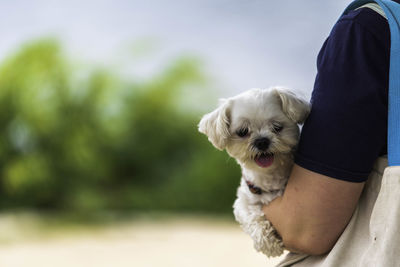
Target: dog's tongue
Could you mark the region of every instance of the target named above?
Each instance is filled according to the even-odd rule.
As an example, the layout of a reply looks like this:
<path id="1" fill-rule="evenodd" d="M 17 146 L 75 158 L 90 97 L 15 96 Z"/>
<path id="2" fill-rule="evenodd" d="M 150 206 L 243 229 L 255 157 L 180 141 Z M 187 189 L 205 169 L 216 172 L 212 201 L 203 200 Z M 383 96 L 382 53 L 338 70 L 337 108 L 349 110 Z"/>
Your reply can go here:
<path id="1" fill-rule="evenodd" d="M 273 155 L 261 155 L 255 159 L 255 161 L 259 167 L 266 168 L 272 165 L 274 159 Z"/>

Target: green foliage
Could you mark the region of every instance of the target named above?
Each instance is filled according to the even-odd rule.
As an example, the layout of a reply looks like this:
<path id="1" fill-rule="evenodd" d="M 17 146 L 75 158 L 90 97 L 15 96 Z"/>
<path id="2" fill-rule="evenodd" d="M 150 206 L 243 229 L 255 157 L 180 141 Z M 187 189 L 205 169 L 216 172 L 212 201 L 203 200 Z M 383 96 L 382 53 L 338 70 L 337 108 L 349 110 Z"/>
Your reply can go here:
<path id="1" fill-rule="evenodd" d="M 123 81 L 108 70 L 93 69 L 84 77 L 72 68 L 56 41 L 43 40 L 27 45 L 0 66 L 0 126 L 3 130 L 0 135 L 0 208 L 40 208 L 84 212 L 113 209 L 138 211 L 155 210 L 230 212 L 240 174 L 236 163 L 225 154 L 214 149 L 204 136 L 197 132 L 197 124 L 201 114 L 181 108 L 182 90 L 204 90 L 206 80 L 194 59 L 179 59 L 162 72 L 146 82 Z"/>

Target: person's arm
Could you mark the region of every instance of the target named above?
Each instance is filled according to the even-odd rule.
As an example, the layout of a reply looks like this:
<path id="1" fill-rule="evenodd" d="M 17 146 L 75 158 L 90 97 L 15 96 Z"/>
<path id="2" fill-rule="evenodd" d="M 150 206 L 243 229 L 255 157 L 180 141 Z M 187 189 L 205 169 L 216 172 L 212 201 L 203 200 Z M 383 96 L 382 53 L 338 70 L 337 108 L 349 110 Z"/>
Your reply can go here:
<path id="1" fill-rule="evenodd" d="M 295 164 L 283 197 L 279 197 L 263 208 L 266 217 L 274 226 L 282 237 L 285 247 L 289 250 L 295 252 L 300 252 L 312 255 L 319 255 L 329 252 L 349 221 L 356 206 L 364 185 L 364 183 L 355 183 L 335 179 L 307 170 Z"/>

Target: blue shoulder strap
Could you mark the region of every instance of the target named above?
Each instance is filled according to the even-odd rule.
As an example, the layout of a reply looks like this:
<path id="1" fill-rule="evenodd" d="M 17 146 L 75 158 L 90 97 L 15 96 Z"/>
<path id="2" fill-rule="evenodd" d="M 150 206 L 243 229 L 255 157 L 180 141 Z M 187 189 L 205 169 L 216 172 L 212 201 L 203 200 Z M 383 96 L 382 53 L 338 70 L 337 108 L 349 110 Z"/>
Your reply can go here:
<path id="1" fill-rule="evenodd" d="M 344 13 L 357 8 L 365 4 L 376 2 L 382 9 L 387 17 L 390 29 L 391 37 L 390 65 L 389 78 L 388 126 L 388 156 L 389 166 L 400 166 L 400 4 L 390 0 L 377 0 L 373 1 L 363 0 L 355 0 L 346 9 Z"/>

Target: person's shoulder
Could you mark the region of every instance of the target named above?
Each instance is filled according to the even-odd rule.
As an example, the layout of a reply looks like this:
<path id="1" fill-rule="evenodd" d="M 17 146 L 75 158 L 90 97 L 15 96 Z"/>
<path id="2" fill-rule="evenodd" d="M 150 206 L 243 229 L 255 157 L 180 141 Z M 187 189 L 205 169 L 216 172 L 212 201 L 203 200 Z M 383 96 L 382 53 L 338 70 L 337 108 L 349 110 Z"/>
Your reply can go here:
<path id="1" fill-rule="evenodd" d="M 363 31 L 366 31 L 371 33 L 376 37 L 382 41 L 387 41 L 387 36 L 389 33 L 389 29 L 388 24 L 386 19 L 375 11 L 369 8 L 361 8 L 351 11 L 346 14 L 342 15 L 337 22 L 333 30 L 336 31 L 350 27 L 356 27 Z"/>

